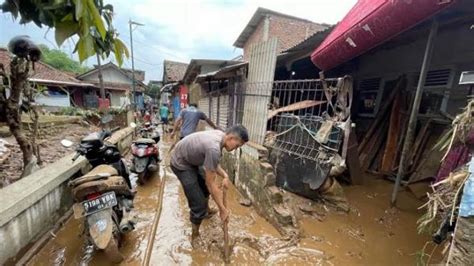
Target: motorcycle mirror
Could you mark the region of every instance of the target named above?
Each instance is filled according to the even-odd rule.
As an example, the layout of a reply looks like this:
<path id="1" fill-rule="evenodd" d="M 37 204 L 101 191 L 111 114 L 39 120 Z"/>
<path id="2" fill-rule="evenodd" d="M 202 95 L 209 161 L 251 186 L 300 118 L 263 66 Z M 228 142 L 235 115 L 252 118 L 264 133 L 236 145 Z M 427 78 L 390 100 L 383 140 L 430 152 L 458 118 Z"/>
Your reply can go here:
<path id="1" fill-rule="evenodd" d="M 132 122 L 131 124 L 130 122 L 130 127 L 135 128 L 137 127 L 136 123 Z"/>
<path id="2" fill-rule="evenodd" d="M 66 139 L 62 139 L 64 140 L 61 140 L 61 144 L 65 147 L 71 147 L 74 143 L 71 141 Z"/>
<path id="3" fill-rule="evenodd" d="M 104 124 L 110 123 L 113 119 L 113 116 L 109 114 L 105 115 L 101 118 L 101 123 Z"/>

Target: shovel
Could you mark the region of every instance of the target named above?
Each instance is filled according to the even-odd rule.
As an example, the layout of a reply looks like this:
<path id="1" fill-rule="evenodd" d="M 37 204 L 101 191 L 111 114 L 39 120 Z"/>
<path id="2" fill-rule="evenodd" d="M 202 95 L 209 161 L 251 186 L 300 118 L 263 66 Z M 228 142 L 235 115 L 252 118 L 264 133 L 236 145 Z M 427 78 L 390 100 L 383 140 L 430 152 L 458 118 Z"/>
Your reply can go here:
<path id="1" fill-rule="evenodd" d="M 223 226 L 224 236 L 224 262 L 226 263 L 230 263 L 230 252 L 229 241 L 228 226 L 229 218 L 224 222 Z M 225 188 L 223 190 L 223 203 L 225 208 L 227 209 L 226 192 L 227 192 Z"/>

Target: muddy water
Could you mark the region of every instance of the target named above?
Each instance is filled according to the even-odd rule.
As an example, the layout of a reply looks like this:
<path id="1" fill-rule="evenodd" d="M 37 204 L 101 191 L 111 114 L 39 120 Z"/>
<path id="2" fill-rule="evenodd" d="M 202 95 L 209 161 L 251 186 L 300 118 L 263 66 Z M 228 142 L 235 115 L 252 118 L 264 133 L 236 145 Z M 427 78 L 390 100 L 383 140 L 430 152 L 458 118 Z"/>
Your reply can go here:
<path id="1" fill-rule="evenodd" d="M 65 224 L 36 256 L 32 260 L 28 265 L 77 265 L 81 264 L 100 265 L 111 265 L 103 253 L 97 252 L 91 255 L 84 246 L 84 237 L 82 236 L 83 226 L 83 220 L 71 217 Z M 121 250 L 126 258 L 124 265 L 140 265 L 146 248 L 148 237 L 148 233 L 151 229 L 151 225 L 154 217 L 154 212 L 158 199 L 158 192 L 160 185 L 160 178 L 155 175 L 146 186 L 138 186 L 134 203 L 135 207 L 132 214 L 137 222 L 135 230 L 125 236 Z M 132 179 L 132 183 L 136 183 L 136 179 Z"/>
<path id="2" fill-rule="evenodd" d="M 299 226 L 301 233 L 298 238 L 283 239 L 275 228 L 257 214 L 252 208 L 239 205 L 240 194 L 232 187 L 228 194 L 228 204 L 231 211 L 229 230 L 232 251 L 230 264 L 237 265 L 273 264 L 300 265 L 413 265 L 416 261 L 416 254 L 423 246 L 428 239 L 416 234 L 416 221 L 421 213 L 415 209 L 422 203 L 402 190 L 399 200 L 399 209 L 393 209 L 388 205 L 392 184 L 381 180 L 371 180 L 364 186 L 354 186 L 345 188 L 352 209 L 349 214 L 338 213 L 321 205 L 314 205 L 319 217 L 301 212 Z M 187 204 L 179 180 L 167 169 L 162 211 L 154 241 L 150 265 L 202 265 L 223 264 L 223 233 L 219 217 L 217 215 L 203 222 L 201 229 L 201 237 L 192 246 L 191 241 L 191 225 L 188 219 Z M 111 265 L 102 253 L 97 252 L 89 256 L 83 246 L 84 240 L 81 236 L 82 228 L 82 221 L 71 218 L 33 259 L 29 265 L 77 265 L 83 263 L 91 265 Z M 138 187 L 133 214 L 137 221 L 136 229 L 125 237 L 121 251 L 127 259 L 121 265 L 142 265 L 157 205 L 161 178 L 155 177 L 146 186 Z M 302 204 L 309 204 L 309 201 L 297 197 L 292 201 L 297 211 Z M 211 200 L 211 206 L 216 207 Z"/>
<path id="3" fill-rule="evenodd" d="M 416 221 L 423 213 L 416 208 L 424 203 L 405 190 L 400 192 L 396 209 L 389 206 L 393 183 L 383 180 L 371 179 L 365 186 L 353 186 L 344 188 L 352 208 L 349 214 L 332 212 L 327 213 L 322 207 L 319 212 L 323 215 L 323 223 L 308 215 L 303 216 L 300 223 L 303 238 L 299 245 L 303 247 L 309 247 L 324 250 L 331 263 L 335 265 L 416 265 L 418 260 L 418 254 L 427 242 L 426 252 L 430 254 L 434 247 L 429 236 L 417 234 Z M 440 247 L 431 259 L 432 264 L 440 261 Z"/>

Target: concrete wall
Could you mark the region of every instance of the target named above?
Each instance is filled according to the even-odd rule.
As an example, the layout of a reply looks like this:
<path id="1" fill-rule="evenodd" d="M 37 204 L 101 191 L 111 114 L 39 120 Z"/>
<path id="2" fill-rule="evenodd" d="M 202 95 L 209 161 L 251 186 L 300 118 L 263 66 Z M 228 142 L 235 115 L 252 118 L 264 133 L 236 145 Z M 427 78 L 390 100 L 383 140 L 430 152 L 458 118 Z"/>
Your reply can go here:
<path id="1" fill-rule="evenodd" d="M 263 146 L 253 144 L 246 144 L 240 151 L 236 151 L 232 153 L 224 153 L 221 164 L 242 195 L 251 201 L 253 206 L 259 214 L 275 226 L 284 235 L 289 233 L 295 228 L 293 212 L 283 203 L 283 195 L 280 190 L 275 185 L 276 179 L 272 165 L 267 162 L 268 152 Z"/>
<path id="2" fill-rule="evenodd" d="M 81 157 L 73 163 L 72 160 L 73 154 L 72 154 L 0 190 L 0 265 L 9 259 L 15 256 L 23 249 L 36 240 L 53 227 L 58 218 L 62 216 L 72 205 L 73 201 L 67 185 L 68 180 L 87 164 L 86 158 Z M 126 150 L 131 144 L 133 129 L 127 128 L 115 133 L 109 142 L 117 143 L 121 152 Z"/>

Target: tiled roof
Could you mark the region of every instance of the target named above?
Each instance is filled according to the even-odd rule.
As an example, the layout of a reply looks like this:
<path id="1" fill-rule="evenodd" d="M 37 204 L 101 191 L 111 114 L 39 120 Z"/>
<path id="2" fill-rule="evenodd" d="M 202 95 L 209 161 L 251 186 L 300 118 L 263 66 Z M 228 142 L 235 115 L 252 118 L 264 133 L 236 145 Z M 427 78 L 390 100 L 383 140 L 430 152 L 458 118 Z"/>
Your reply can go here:
<path id="1" fill-rule="evenodd" d="M 84 83 L 73 76 L 67 73 L 54 68 L 42 62 L 35 62 L 35 69 L 30 70 L 31 73 L 30 80 L 33 80 L 39 83 L 50 83 L 70 85 L 76 85 L 80 86 L 87 85 L 87 83 Z M 3 48 L 0 48 L 0 64 L 3 64 L 8 74 L 10 71 L 10 61 L 13 55 Z"/>
<path id="2" fill-rule="evenodd" d="M 166 60 L 164 60 L 163 82 L 164 84 L 173 82 L 177 82 L 182 80 L 185 74 L 188 64 L 184 63 Z"/>

